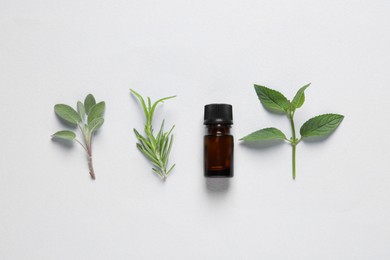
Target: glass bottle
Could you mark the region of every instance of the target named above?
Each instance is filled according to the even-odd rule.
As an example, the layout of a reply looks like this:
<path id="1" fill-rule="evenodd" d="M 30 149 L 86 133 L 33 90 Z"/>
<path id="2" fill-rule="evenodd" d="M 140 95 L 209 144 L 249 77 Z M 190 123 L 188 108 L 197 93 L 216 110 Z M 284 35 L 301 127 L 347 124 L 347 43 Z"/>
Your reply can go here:
<path id="1" fill-rule="evenodd" d="M 233 123 L 232 106 L 228 104 L 210 104 L 205 106 L 204 115 L 204 125 L 206 125 L 206 133 L 204 137 L 204 176 L 209 178 L 224 177 L 233 177 L 233 163 L 234 141 L 233 137 L 230 133 L 230 128 Z"/>

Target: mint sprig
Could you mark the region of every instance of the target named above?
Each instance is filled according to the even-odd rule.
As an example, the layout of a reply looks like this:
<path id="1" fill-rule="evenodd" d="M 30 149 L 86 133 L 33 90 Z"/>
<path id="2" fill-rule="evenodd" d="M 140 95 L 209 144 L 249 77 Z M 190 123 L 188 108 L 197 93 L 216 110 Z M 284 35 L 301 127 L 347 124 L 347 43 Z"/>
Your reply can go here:
<path id="1" fill-rule="evenodd" d="M 104 121 L 103 117 L 105 109 L 105 102 L 96 103 L 95 99 L 92 94 L 88 94 L 84 101 L 84 104 L 80 101 L 77 102 L 77 111 L 70 106 L 63 104 L 58 104 L 54 106 L 55 113 L 62 119 L 71 125 L 78 127 L 82 134 L 83 143 L 76 137 L 76 133 L 72 131 L 68 130 L 59 131 L 53 134 L 51 138 L 55 138 L 70 141 L 75 141 L 82 146 L 82 148 L 87 152 L 89 171 L 90 175 L 93 180 L 96 178 L 93 166 L 92 153 L 92 139 L 95 132 L 103 125 Z"/>
<path id="2" fill-rule="evenodd" d="M 174 126 L 167 132 L 164 131 L 164 121 L 163 121 L 159 131 L 155 136 L 153 132 L 153 127 L 152 123 L 154 114 L 156 108 L 159 103 L 177 96 L 172 96 L 163 98 L 158 100 L 152 104 L 151 99 L 147 96 L 147 104 L 143 97 L 135 91 L 131 89 L 131 93 L 132 93 L 138 98 L 143 110 L 146 120 L 145 126 L 144 128 L 145 136 L 141 135 L 136 129 L 133 129 L 136 136 L 139 142 L 136 145 L 140 152 L 146 157 L 147 157 L 154 166 L 152 169 L 162 180 L 166 180 L 166 179 L 172 170 L 175 166 L 175 164 L 168 169 L 168 164 L 169 156 L 171 149 L 173 141 L 173 136 L 172 132 L 175 126 Z"/>
<path id="3" fill-rule="evenodd" d="M 305 91 L 310 85 L 310 83 L 299 89 L 291 102 L 282 94 L 275 90 L 259 85 L 254 85 L 258 97 L 263 106 L 272 112 L 283 113 L 287 116 L 290 122 L 292 132 L 292 136 L 289 140 L 282 131 L 276 128 L 265 128 L 254 132 L 240 139 L 243 141 L 253 141 L 276 140 L 276 139 L 288 141 L 292 147 L 292 177 L 295 181 L 296 175 L 296 146 L 305 138 L 315 136 L 324 136 L 328 135 L 338 127 L 342 121 L 344 117 L 343 115 L 335 114 L 325 114 L 314 117 L 305 122 L 300 129 L 301 138 L 297 138 L 294 120 L 295 111 L 302 106 L 305 100 Z"/>

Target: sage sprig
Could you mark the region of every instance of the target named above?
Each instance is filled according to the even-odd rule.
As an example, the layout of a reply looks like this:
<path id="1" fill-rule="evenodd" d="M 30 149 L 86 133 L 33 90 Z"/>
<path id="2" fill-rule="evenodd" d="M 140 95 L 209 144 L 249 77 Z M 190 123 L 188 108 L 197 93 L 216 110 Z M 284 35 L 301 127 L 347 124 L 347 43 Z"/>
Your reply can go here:
<path id="1" fill-rule="evenodd" d="M 63 104 L 58 104 L 54 106 L 55 113 L 62 119 L 71 125 L 78 127 L 82 135 L 82 142 L 76 137 L 76 133 L 72 131 L 68 130 L 59 131 L 53 134 L 51 138 L 56 138 L 71 141 L 75 141 L 82 146 L 82 148 L 86 151 L 88 159 L 89 174 L 93 180 L 96 178 L 93 166 L 92 153 L 92 141 L 94 133 L 103 125 L 104 121 L 103 117 L 105 109 L 105 103 L 104 101 L 97 103 L 93 95 L 89 94 L 84 100 L 84 104 L 80 101 L 77 102 L 77 111 L 70 106 Z"/>
<path id="2" fill-rule="evenodd" d="M 313 136 L 325 136 L 329 134 L 337 128 L 345 116 L 337 114 L 325 114 L 314 117 L 305 122 L 300 129 L 301 138 L 297 138 L 294 120 L 295 111 L 302 106 L 305 100 L 305 91 L 310 85 L 310 83 L 299 89 L 291 102 L 281 93 L 275 90 L 259 85 L 254 85 L 256 93 L 263 106 L 272 112 L 283 113 L 287 116 L 290 122 L 292 132 L 292 136 L 289 140 L 282 131 L 276 128 L 265 128 L 252 133 L 240 139 L 243 141 L 256 141 L 273 140 L 277 139 L 286 141 L 290 143 L 292 147 L 292 177 L 295 181 L 296 175 L 296 146 L 305 138 Z"/>
<path id="3" fill-rule="evenodd" d="M 146 120 L 144 130 L 145 136 L 141 135 L 136 129 L 133 129 L 136 136 L 139 142 L 136 145 L 139 150 L 143 155 L 147 157 L 154 166 L 152 169 L 162 180 L 165 180 L 175 166 L 174 163 L 168 170 L 168 164 L 169 156 L 171 149 L 173 141 L 173 136 L 172 132 L 175 126 L 173 125 L 171 129 L 167 132 L 164 131 L 164 119 L 162 122 L 159 132 L 155 136 L 153 132 L 153 127 L 152 123 L 154 114 L 156 108 L 159 103 L 177 96 L 171 96 L 163 98 L 158 100 L 152 104 L 151 99 L 147 96 L 147 102 L 145 102 L 144 98 L 139 94 L 135 91 L 131 89 L 131 93 L 133 93 L 138 99 L 142 107 Z"/>

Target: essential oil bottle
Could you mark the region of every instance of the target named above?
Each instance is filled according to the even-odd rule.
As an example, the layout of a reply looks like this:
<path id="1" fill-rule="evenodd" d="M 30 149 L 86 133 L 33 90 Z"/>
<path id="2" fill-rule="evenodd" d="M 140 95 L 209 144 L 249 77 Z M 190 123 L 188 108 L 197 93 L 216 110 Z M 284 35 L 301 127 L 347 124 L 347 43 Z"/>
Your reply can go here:
<path id="1" fill-rule="evenodd" d="M 233 136 L 230 133 L 230 128 L 233 123 L 232 106 L 228 104 L 210 104 L 205 106 L 204 115 L 204 125 L 206 125 L 206 133 L 204 137 L 204 176 L 209 178 L 228 177 L 233 177 L 233 164 L 234 142 Z"/>

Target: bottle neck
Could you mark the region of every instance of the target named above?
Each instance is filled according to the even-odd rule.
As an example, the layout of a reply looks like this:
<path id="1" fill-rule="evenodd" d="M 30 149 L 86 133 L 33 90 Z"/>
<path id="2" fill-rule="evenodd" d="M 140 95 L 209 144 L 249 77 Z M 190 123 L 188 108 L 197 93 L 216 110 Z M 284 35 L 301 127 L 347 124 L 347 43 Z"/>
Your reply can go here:
<path id="1" fill-rule="evenodd" d="M 226 135 L 230 134 L 230 130 L 231 126 L 230 124 L 207 124 L 206 127 L 207 134 L 212 135 Z"/>

